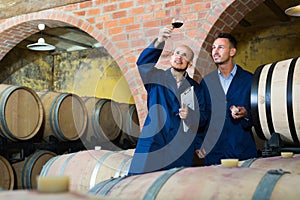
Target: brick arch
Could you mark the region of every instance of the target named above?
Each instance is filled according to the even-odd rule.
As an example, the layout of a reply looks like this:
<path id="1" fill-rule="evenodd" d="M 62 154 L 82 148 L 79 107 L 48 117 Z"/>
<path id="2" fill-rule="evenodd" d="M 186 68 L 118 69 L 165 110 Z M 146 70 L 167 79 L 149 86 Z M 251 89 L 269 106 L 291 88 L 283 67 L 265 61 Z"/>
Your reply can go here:
<path id="1" fill-rule="evenodd" d="M 2 32 L 0 35 L 1 50 L 0 51 L 0 60 L 13 48 L 19 43 L 23 40 L 31 35 L 36 33 L 39 31 L 37 27 L 38 23 L 44 23 L 48 27 L 54 28 L 63 26 L 68 25 L 72 25 L 84 31 L 93 37 L 102 44 L 119 65 L 122 71 L 124 72 L 124 68 L 126 68 L 128 62 L 126 60 L 124 56 L 120 56 L 118 48 L 117 48 L 102 34 L 100 29 L 94 24 L 92 24 L 87 21 L 80 19 L 80 17 L 75 15 L 69 14 L 59 11 L 53 10 L 48 11 L 43 11 L 38 13 L 33 13 L 26 15 L 18 16 L 14 18 L 9 19 L 0 25 Z"/>
<path id="2" fill-rule="evenodd" d="M 2 32 L 0 35 L 1 50 L 0 51 L 0 60 L 13 48 L 24 39 L 35 33 L 39 31 L 37 27 L 38 23 L 43 23 L 52 28 L 63 26 L 69 24 L 74 26 L 84 31 L 89 34 L 102 44 L 103 46 L 114 59 L 115 59 L 128 82 L 133 81 L 134 83 L 138 83 L 138 87 L 130 87 L 130 83 L 129 86 L 131 91 L 136 102 L 145 102 L 140 99 L 146 99 L 145 94 L 138 94 L 142 92 L 137 91 L 142 89 L 142 83 L 138 81 L 134 81 L 135 78 L 140 76 L 139 75 L 136 69 L 134 73 L 127 73 L 131 69 L 135 67 L 135 59 L 132 58 L 132 52 L 126 50 L 124 54 L 120 53 L 119 49 L 101 33 L 101 29 L 97 28 L 97 24 L 91 24 L 90 22 L 80 19 L 80 16 L 69 14 L 60 11 L 52 10 L 47 11 L 43 11 L 38 13 L 33 13 L 26 15 L 18 16 L 14 18 L 8 19 L 0 25 Z M 137 106 L 137 113 L 143 117 L 138 117 L 142 120 L 145 115 L 144 111 L 141 112 L 140 110 L 144 110 L 145 105 L 141 104 L 143 105 Z"/>
<path id="3" fill-rule="evenodd" d="M 51 10 L 49 11 L 43 11 L 37 14 L 35 13 L 19 16 L 7 20 L 1 25 L 2 32 L 0 38 L 0 42 L 6 45 L 0 51 L 0 60 L 4 57 L 6 53 L 14 47 L 24 39 L 33 34 L 39 31 L 37 27 L 38 23 L 43 23 L 52 28 L 57 27 L 63 26 L 69 24 L 74 26 L 84 31 L 93 37 L 104 46 L 110 54 L 114 57 L 118 56 L 118 49 L 102 34 L 100 29 L 96 25 L 92 24 L 85 20 L 80 19 L 78 16 L 71 15 L 60 11 Z M 118 58 L 119 62 L 124 63 L 122 59 Z"/>
<path id="4" fill-rule="evenodd" d="M 0 24 L 0 27 L 2 31 L 0 34 L 0 42 L 1 46 L 0 51 L 0 60 L 12 49 L 19 43 L 23 40 L 31 35 L 36 33 L 39 31 L 37 27 L 38 23 L 43 23 L 47 26 L 53 28 L 63 26 L 69 24 L 74 26 L 84 31 L 89 34 L 102 44 L 103 46 L 119 65 L 124 75 L 131 68 L 134 62 L 130 63 L 126 57 L 122 55 L 116 47 L 102 34 L 100 29 L 94 24 L 92 24 L 87 21 L 83 20 L 78 16 L 64 13 L 60 11 L 51 10 L 49 11 L 43 11 L 38 13 L 34 13 L 15 17 L 16 18 L 7 19 L 4 23 Z M 129 83 L 128 78 L 131 80 L 137 76 L 132 73 L 129 73 L 129 76 L 125 76 L 125 77 Z M 133 95 L 135 99 L 139 95 L 134 95 Z M 138 85 L 141 87 L 142 83 Z"/>

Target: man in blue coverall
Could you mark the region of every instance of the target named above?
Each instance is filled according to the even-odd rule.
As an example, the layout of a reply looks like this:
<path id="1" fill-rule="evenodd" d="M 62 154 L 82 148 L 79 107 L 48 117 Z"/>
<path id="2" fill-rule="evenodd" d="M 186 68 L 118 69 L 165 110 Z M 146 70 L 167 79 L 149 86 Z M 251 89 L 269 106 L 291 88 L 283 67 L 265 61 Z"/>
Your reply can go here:
<path id="1" fill-rule="evenodd" d="M 158 38 L 153 41 L 147 48 L 143 50 L 138 59 L 137 63 L 139 71 L 148 95 L 147 103 L 148 113 L 138 141 L 128 174 L 130 175 L 139 174 L 161 170 L 165 170 L 177 167 L 188 167 L 193 165 L 193 158 L 195 150 L 200 148 L 201 142 L 201 136 L 207 124 L 208 115 L 205 105 L 204 95 L 206 87 L 205 82 L 198 83 L 189 76 L 186 71 L 188 67 L 192 64 L 194 54 L 191 48 L 185 45 L 181 45 L 175 48 L 174 52 L 170 59 L 170 68 L 165 71 L 155 67 L 160 57 L 165 45 L 165 41 L 170 37 L 174 28 L 171 26 L 166 26 L 160 30 Z M 181 101 L 181 95 L 192 89 L 194 91 L 189 93 L 192 98 L 190 99 L 195 105 L 187 105 Z"/>
<path id="2" fill-rule="evenodd" d="M 240 160 L 245 160 L 251 158 L 257 157 L 257 151 L 255 142 L 251 130 L 252 124 L 252 120 L 250 108 L 250 101 L 252 78 L 252 74 L 239 66 L 233 62 L 233 57 L 235 56 L 237 48 L 237 41 L 231 34 L 225 33 L 220 33 L 212 44 L 212 57 L 218 68 L 204 77 L 204 79 L 210 92 L 211 106 L 211 121 L 203 143 L 202 148 L 196 151 L 199 157 L 204 159 L 205 166 L 206 165 L 220 164 L 220 160 L 226 158 L 236 158 Z"/>

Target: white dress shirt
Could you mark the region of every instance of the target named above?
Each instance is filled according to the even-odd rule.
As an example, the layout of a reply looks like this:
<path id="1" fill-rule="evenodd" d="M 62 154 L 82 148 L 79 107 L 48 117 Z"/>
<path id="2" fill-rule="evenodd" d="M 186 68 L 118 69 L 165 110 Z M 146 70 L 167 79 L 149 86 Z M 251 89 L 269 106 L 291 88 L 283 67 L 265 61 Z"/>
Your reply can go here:
<path id="1" fill-rule="evenodd" d="M 236 73 L 237 69 L 236 63 L 235 65 L 234 63 L 234 67 L 229 76 L 226 78 L 223 76 L 219 68 L 218 67 L 218 71 L 220 82 L 223 88 L 225 94 L 227 94 L 227 92 L 232 80 Z"/>

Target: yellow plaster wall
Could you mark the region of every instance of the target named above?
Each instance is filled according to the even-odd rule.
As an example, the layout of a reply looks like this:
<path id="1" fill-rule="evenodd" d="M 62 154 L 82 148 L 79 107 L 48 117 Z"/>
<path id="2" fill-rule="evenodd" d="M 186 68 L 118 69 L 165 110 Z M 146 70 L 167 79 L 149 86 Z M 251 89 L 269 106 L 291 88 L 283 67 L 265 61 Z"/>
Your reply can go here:
<path id="1" fill-rule="evenodd" d="M 277 26 L 273 26 L 266 28 L 250 28 L 236 29 L 232 32 L 235 36 L 239 42 L 238 46 L 238 50 L 237 54 L 234 59 L 236 63 L 241 65 L 241 66 L 249 71 L 254 72 L 256 68 L 263 64 L 267 64 L 272 63 L 278 61 L 300 56 L 300 48 L 299 44 L 300 38 L 300 21 L 293 26 L 287 25 Z"/>
<path id="2" fill-rule="evenodd" d="M 47 91 L 51 90 L 59 92 L 69 92 L 74 93 L 80 96 L 94 96 L 100 98 L 106 98 L 111 99 L 117 102 L 124 103 L 135 104 L 127 83 L 118 65 L 106 51 L 103 47 L 90 50 L 78 51 L 53 55 L 47 55 L 43 53 L 15 49 L 6 56 L 0 63 L 0 67 L 1 83 L 16 85 L 21 85 L 29 87 L 37 91 Z"/>
<path id="3" fill-rule="evenodd" d="M 107 55 L 105 50 L 101 48 L 85 51 L 79 51 L 71 53 L 66 53 L 55 56 L 54 61 L 55 68 L 54 73 L 54 87 L 56 91 L 71 92 L 77 94 L 80 96 L 92 96 L 111 99 L 117 102 L 134 104 L 134 101 L 127 83 L 123 76 L 119 67 L 112 57 Z"/>
<path id="4" fill-rule="evenodd" d="M 21 49 L 13 49 L 1 60 L 0 65 L 0 83 L 10 84 L 13 85 L 26 86 L 31 88 L 37 91 L 43 91 L 52 90 L 52 83 L 53 79 L 52 74 L 53 56 L 49 55 L 45 55 L 44 53 L 37 53 L 33 54 L 32 52 Z"/>

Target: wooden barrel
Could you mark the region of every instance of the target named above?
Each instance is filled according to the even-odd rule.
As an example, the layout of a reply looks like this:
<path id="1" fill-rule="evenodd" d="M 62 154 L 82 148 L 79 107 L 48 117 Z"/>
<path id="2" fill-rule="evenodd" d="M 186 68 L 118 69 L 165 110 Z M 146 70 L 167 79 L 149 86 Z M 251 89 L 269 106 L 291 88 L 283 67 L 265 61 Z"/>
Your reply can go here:
<path id="1" fill-rule="evenodd" d="M 11 165 L 7 159 L 2 156 L 0 156 L 0 192 L 1 194 L 1 189 L 6 190 L 12 190 L 14 187 L 14 174 L 13 169 Z"/>
<path id="2" fill-rule="evenodd" d="M 23 161 L 12 164 L 13 167 L 16 174 L 17 181 L 17 185 L 16 188 L 21 189 L 36 189 L 37 187 L 37 182 L 36 178 L 40 173 L 43 167 L 47 162 L 49 160 L 55 156 L 56 156 L 56 154 L 52 152 L 44 150 L 39 150 L 29 156 Z"/>
<path id="3" fill-rule="evenodd" d="M 82 97 L 86 106 L 88 115 L 88 126 L 85 133 L 81 138 L 84 144 L 92 147 L 87 149 L 92 149 L 96 146 L 100 146 L 104 149 L 109 150 L 116 150 L 117 147 L 111 142 L 116 140 L 119 136 L 121 134 L 122 120 L 120 109 L 117 103 L 111 100 L 107 99 L 102 99 L 94 97 Z"/>
<path id="4" fill-rule="evenodd" d="M 50 193 L 40 192 L 36 190 L 15 190 L 13 191 L 1 191 L 0 194 L 0 199 L 17 200 L 104 200 L 108 198 L 103 197 L 99 197 L 86 194 L 79 193 L 73 192 L 52 193 Z"/>
<path id="5" fill-rule="evenodd" d="M 44 166 L 39 176 L 57 176 L 62 175 L 70 177 L 70 191 L 88 192 L 95 184 L 108 179 L 112 177 L 117 177 L 127 175 L 130 165 L 132 157 L 125 154 L 112 151 L 102 150 L 88 150 L 84 151 L 81 151 L 74 153 L 57 156 L 49 160 Z"/>
<path id="6" fill-rule="evenodd" d="M 37 94 L 31 89 L 27 87 L 23 86 L 16 86 L 10 85 L 0 84 L 0 106 L 1 104 L 0 113 L 0 135 L 12 141 L 27 140 L 35 136 L 38 132 L 41 127 L 43 120 L 43 109 L 42 104 Z"/>
<path id="7" fill-rule="evenodd" d="M 138 116 L 136 108 L 137 107 L 133 104 L 119 104 L 122 115 L 123 121 L 122 132 L 125 136 L 128 141 L 129 141 L 131 146 L 134 147 L 136 146 L 140 133 L 139 119 Z"/>
<path id="8" fill-rule="evenodd" d="M 262 158 L 256 158 L 250 159 L 243 161 L 239 161 L 239 166 L 242 167 L 249 167 L 253 168 L 264 169 L 266 170 L 276 168 L 281 169 L 285 171 L 290 171 L 288 172 L 293 173 L 300 174 L 300 156 L 299 154 L 295 154 L 292 158 L 286 158 L 279 156 L 270 157 Z"/>
<path id="9" fill-rule="evenodd" d="M 128 155 L 133 156 L 135 152 L 135 149 L 127 149 L 125 150 L 121 150 L 117 152 L 122 153 Z"/>
<path id="10" fill-rule="evenodd" d="M 299 57 L 263 65 L 257 68 L 254 74 L 251 91 L 251 110 L 255 131 L 261 139 L 268 140 L 270 139 L 273 133 L 278 133 L 284 142 L 299 145 L 300 131 L 300 106 L 299 102 L 300 96 L 300 60 Z"/>
<path id="11" fill-rule="evenodd" d="M 245 200 L 256 199 L 296 199 L 300 196 L 300 191 L 291 186 L 296 186 L 300 184 L 300 174 L 289 174 L 279 170 L 266 170 L 251 168 L 228 168 L 217 166 L 211 166 L 209 167 L 175 168 L 169 170 L 124 177 L 115 178 L 98 183 L 95 187 L 90 190 L 89 194 L 121 199 L 142 199 L 146 200 L 151 199 L 161 200 L 170 199 L 241 199 Z"/>
<path id="12" fill-rule="evenodd" d="M 46 141 L 48 141 L 50 136 L 54 136 L 56 138 L 61 141 L 74 141 L 80 138 L 80 137 L 84 132 L 86 128 L 87 124 L 87 112 L 83 101 L 78 95 L 69 93 L 62 93 L 49 91 L 47 92 L 37 92 L 40 98 L 44 107 L 45 115 L 45 122 L 43 128 L 43 136 Z"/>

